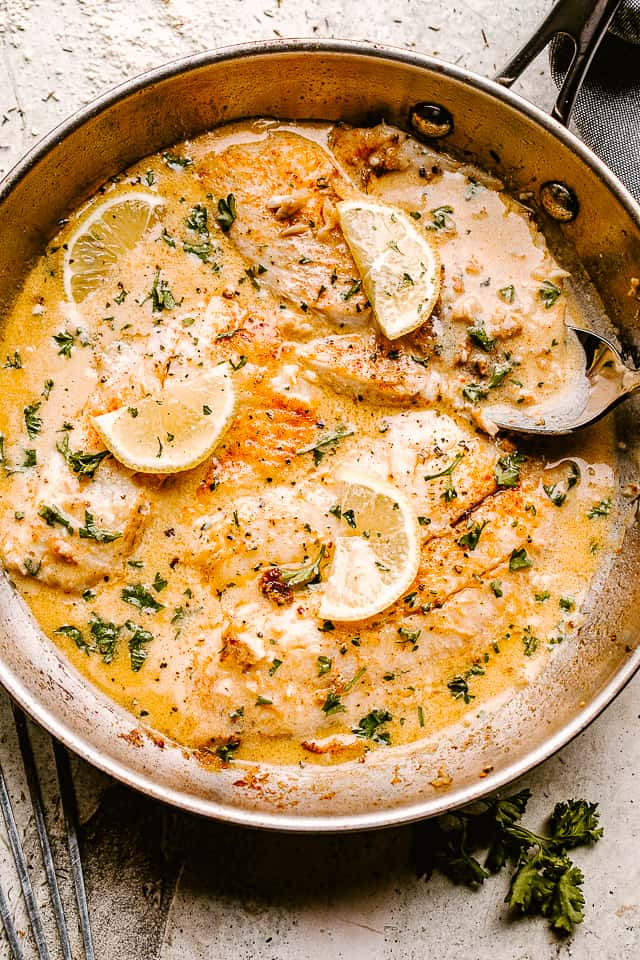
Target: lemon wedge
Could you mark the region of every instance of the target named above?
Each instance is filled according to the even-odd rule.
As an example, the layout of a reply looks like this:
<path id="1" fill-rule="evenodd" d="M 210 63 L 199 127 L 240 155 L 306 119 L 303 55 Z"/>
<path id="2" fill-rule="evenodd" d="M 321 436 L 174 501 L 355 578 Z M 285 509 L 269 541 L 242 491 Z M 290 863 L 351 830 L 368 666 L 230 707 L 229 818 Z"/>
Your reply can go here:
<path id="1" fill-rule="evenodd" d="M 394 485 L 358 470 L 346 470 L 337 476 L 341 486 L 340 509 L 348 532 L 336 538 L 331 566 L 320 599 L 319 616 L 330 621 L 351 621 L 369 618 L 387 608 L 403 595 L 415 579 L 420 561 L 420 533 L 417 518 L 405 495 Z"/>
<path id="2" fill-rule="evenodd" d="M 440 258 L 436 247 L 405 211 L 397 207 L 365 199 L 343 201 L 337 204 L 337 210 L 343 233 L 362 278 L 362 284 L 381 330 L 387 338 L 393 340 L 416 329 L 429 319 L 440 291 Z"/>
<path id="3" fill-rule="evenodd" d="M 63 281 L 66 298 L 71 302 L 79 303 L 109 278 L 122 255 L 133 249 L 153 222 L 156 208 L 164 203 L 162 198 L 144 191 L 129 191 L 118 193 L 91 209 L 89 213 L 81 222 L 67 243 L 63 271 Z"/>
<path id="4" fill-rule="evenodd" d="M 146 473 L 176 473 L 193 468 L 205 460 L 216 447 L 231 422 L 235 408 L 235 391 L 230 375 L 222 368 L 218 367 L 196 377 L 180 381 L 170 381 L 161 393 L 146 397 L 132 406 L 121 407 L 111 412 L 94 417 L 93 422 L 105 445 L 116 459 L 131 470 Z"/>

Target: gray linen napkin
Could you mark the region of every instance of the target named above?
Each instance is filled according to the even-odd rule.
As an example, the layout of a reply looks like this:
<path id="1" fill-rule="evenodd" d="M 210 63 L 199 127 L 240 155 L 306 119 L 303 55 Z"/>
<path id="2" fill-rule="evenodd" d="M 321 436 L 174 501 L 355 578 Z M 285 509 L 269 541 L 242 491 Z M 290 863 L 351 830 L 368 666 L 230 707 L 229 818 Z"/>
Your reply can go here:
<path id="1" fill-rule="evenodd" d="M 599 155 L 640 202 L 640 0 L 624 0 L 607 35 L 600 45 L 578 98 L 573 116 L 576 127 L 584 142 Z M 561 83 L 571 55 L 572 45 L 559 38 L 551 49 L 551 64 L 554 81 Z"/>

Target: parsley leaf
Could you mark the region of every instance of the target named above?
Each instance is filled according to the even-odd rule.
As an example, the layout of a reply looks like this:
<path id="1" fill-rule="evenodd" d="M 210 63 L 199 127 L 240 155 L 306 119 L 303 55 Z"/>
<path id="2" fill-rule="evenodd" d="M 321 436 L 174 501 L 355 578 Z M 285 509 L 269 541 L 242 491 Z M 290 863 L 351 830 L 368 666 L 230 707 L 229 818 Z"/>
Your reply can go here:
<path id="1" fill-rule="evenodd" d="M 560 507 L 565 501 L 569 490 L 575 486 L 580 479 L 580 469 L 578 465 L 575 461 L 569 461 L 570 465 L 570 473 L 565 480 L 552 485 L 547 485 L 543 484 L 543 490 L 555 506 Z"/>
<path id="2" fill-rule="evenodd" d="M 476 549 L 481 536 L 482 532 L 488 521 L 477 522 L 473 522 L 469 518 L 467 525 L 467 532 L 458 539 L 457 543 L 460 547 L 472 551 Z"/>
<path id="3" fill-rule="evenodd" d="M 56 449 L 62 454 L 73 473 L 80 477 L 84 477 L 88 479 L 93 479 L 97 469 L 104 459 L 112 455 L 108 450 L 99 451 L 94 453 L 81 451 L 71 452 L 69 444 L 69 438 L 66 432 L 61 439 L 56 443 Z"/>
<path id="4" fill-rule="evenodd" d="M 334 715 L 341 712 L 344 712 L 346 708 L 342 703 L 339 696 L 333 691 L 329 691 L 324 704 L 321 709 L 327 716 Z"/>
<path id="5" fill-rule="evenodd" d="M 320 565 L 325 553 L 325 546 L 321 545 L 319 552 L 314 560 L 297 568 L 280 568 L 280 579 L 290 588 L 296 588 L 321 581 L 321 569 Z"/>
<path id="6" fill-rule="evenodd" d="M 328 452 L 334 452 L 336 444 L 343 439 L 354 434 L 354 430 L 339 424 L 335 430 L 320 437 L 316 442 L 296 451 L 296 455 L 299 456 L 309 453 L 313 453 L 314 463 L 317 467 Z"/>
<path id="7" fill-rule="evenodd" d="M 509 564 L 509 570 L 513 572 L 521 569 L 525 569 L 533 566 L 533 562 L 527 553 L 526 548 L 523 547 L 518 549 L 514 549 L 510 555 Z"/>
<path id="8" fill-rule="evenodd" d="M 230 736 L 224 743 L 217 746 L 215 751 L 217 756 L 221 759 L 224 764 L 229 764 L 234 758 L 234 754 L 240 746 L 241 742 L 240 738 L 237 736 Z"/>
<path id="9" fill-rule="evenodd" d="M 551 308 L 562 294 L 561 289 L 552 282 L 546 279 L 537 293 L 543 302 L 546 309 Z"/>
<path id="10" fill-rule="evenodd" d="M 71 356 L 72 348 L 75 343 L 75 337 L 70 331 L 61 331 L 52 337 L 58 347 L 58 354 L 70 358 Z"/>
<path id="11" fill-rule="evenodd" d="M 104 662 L 108 664 L 113 661 L 120 629 L 114 623 L 104 620 L 94 612 L 92 618 L 90 625 L 90 633 L 95 640 L 97 649 L 102 656 Z"/>
<path id="12" fill-rule="evenodd" d="M 489 337 L 483 323 L 476 321 L 475 325 L 467 327 L 467 333 L 471 341 L 474 343 L 486 352 L 490 352 L 495 348 L 496 340 Z"/>
<path id="13" fill-rule="evenodd" d="M 516 913 L 545 916 L 553 930 L 568 935 L 583 918 L 584 898 L 581 888 L 584 879 L 582 873 L 571 861 L 567 853 L 573 846 L 595 842 L 603 834 L 598 825 L 597 805 L 583 800 L 573 800 L 557 804 L 550 819 L 550 836 L 540 836 L 521 826 L 520 821 L 525 812 L 530 792 L 525 790 L 508 798 L 484 800 L 473 806 L 421 824 L 414 829 L 413 855 L 418 874 L 430 877 L 436 868 L 453 881 L 476 889 L 492 874 L 498 873 L 508 862 L 515 867 L 506 901 Z M 474 854 L 487 847 L 488 852 L 483 866 Z"/>
<path id="14" fill-rule="evenodd" d="M 357 727 L 353 728 L 352 731 L 356 736 L 367 739 L 386 745 L 390 744 L 391 736 L 389 732 L 380 730 L 380 727 L 389 722 L 393 719 L 391 714 L 387 710 L 374 709 L 367 715 L 361 718 Z"/>
<path id="15" fill-rule="evenodd" d="M 82 632 L 78 627 L 69 624 L 65 624 L 54 630 L 54 635 L 64 635 L 69 637 L 76 645 L 80 649 L 85 651 L 88 655 L 93 652 L 93 648 L 84 638 Z"/>
<path id="16" fill-rule="evenodd" d="M 80 538 L 85 539 L 92 539 L 100 543 L 110 543 L 122 537 L 122 533 L 105 529 L 98 528 L 95 523 L 93 515 L 87 510 L 85 510 L 85 527 L 80 527 L 78 531 Z"/>
<path id="17" fill-rule="evenodd" d="M 144 611 L 157 612 L 164 609 L 164 605 L 158 602 L 144 585 L 139 583 L 124 586 L 121 591 L 121 596 L 122 600 Z"/>
<path id="18" fill-rule="evenodd" d="M 520 480 L 520 465 L 526 461 L 526 457 L 524 457 L 516 451 L 499 458 L 494 469 L 494 474 L 496 482 L 499 487 L 508 488 L 518 487 Z"/>
<path id="19" fill-rule="evenodd" d="M 70 534 L 74 534 L 74 528 L 69 518 L 65 516 L 59 508 L 54 504 L 50 505 L 42 504 L 38 511 L 39 516 L 44 519 L 48 526 L 52 526 L 58 524 L 66 529 Z"/>
<path id="20" fill-rule="evenodd" d="M 148 299 L 152 300 L 152 312 L 161 312 L 165 310 L 174 310 L 178 304 L 169 286 L 168 281 L 161 279 L 161 270 L 158 268 L 155 273 L 153 282 Z"/>
<path id="21" fill-rule="evenodd" d="M 611 510 L 612 502 L 610 497 L 605 500 L 603 500 L 598 503 L 594 504 L 588 512 L 587 517 L 591 519 L 609 516 L 610 510 Z"/>
<path id="22" fill-rule="evenodd" d="M 317 677 L 321 677 L 330 671 L 332 667 L 332 658 L 325 655 L 321 655 L 317 657 L 318 671 Z"/>
<path id="23" fill-rule="evenodd" d="M 152 633 L 137 625 L 133 621 L 127 620 L 124 625 L 131 634 L 128 644 L 131 668 L 132 672 L 137 672 L 141 669 L 147 657 L 146 645 L 155 639 Z"/>
<path id="24" fill-rule="evenodd" d="M 36 414 L 41 406 L 41 401 L 35 401 L 24 408 L 24 420 L 27 433 L 30 439 L 34 439 L 41 430 L 43 423 L 42 419 Z"/>
<path id="25" fill-rule="evenodd" d="M 229 193 L 226 198 L 220 198 L 217 205 L 218 211 L 216 220 L 223 232 L 227 232 L 233 224 L 237 215 L 237 208 L 236 199 L 233 193 Z"/>

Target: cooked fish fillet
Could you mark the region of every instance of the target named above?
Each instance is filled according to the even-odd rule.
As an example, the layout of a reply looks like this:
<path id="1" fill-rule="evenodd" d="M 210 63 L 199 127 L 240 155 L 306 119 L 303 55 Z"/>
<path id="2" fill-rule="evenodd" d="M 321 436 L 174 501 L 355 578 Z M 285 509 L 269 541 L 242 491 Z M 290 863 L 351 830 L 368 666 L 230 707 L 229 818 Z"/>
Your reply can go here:
<path id="1" fill-rule="evenodd" d="M 338 323 L 358 324 L 367 317 L 366 299 L 360 290 L 359 275 L 337 221 L 334 204 L 353 189 L 342 176 L 328 153 L 318 144 L 296 134 L 280 131 L 255 142 L 233 145 L 221 152 L 209 154 L 200 164 L 199 174 L 216 197 L 234 194 L 238 214 L 228 234 L 240 252 L 259 272 L 258 281 L 305 310 L 309 308 Z"/>
<path id="2" fill-rule="evenodd" d="M 439 391 L 439 377 L 430 371 L 426 372 L 404 349 L 393 346 L 392 350 L 388 342 L 371 334 L 361 334 L 353 333 L 317 339 L 299 347 L 297 353 L 322 384 L 328 386 L 339 393 L 345 393 L 373 403 L 412 404 L 420 398 L 424 400 L 431 399 Z"/>
<path id="3" fill-rule="evenodd" d="M 81 592 L 101 580 L 115 576 L 131 552 L 137 535 L 149 510 L 144 490 L 135 482 L 130 473 L 111 460 L 100 464 L 93 480 L 79 480 L 65 465 L 56 452 L 35 478 L 26 482 L 22 502 L 23 518 L 0 534 L 0 550 L 8 569 L 37 577 L 39 581 L 72 592 Z M 102 542 L 89 536 L 81 537 L 78 531 L 89 529 L 88 518 L 89 514 L 98 531 L 121 534 L 110 542 Z M 54 512 L 65 519 L 67 527 L 53 517 Z"/>

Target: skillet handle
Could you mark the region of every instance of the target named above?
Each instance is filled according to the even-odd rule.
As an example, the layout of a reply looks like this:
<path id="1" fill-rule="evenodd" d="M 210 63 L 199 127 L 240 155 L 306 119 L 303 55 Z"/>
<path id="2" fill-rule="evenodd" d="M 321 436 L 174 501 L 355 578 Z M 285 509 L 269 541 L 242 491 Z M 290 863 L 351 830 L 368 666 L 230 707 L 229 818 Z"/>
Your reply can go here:
<path id="1" fill-rule="evenodd" d="M 622 0 L 559 0 L 533 35 L 495 76 L 495 81 L 509 88 L 545 47 L 558 35 L 568 36 L 573 42 L 575 52 L 551 113 L 553 117 L 564 125 L 568 125 L 575 102 L 594 55 L 610 24 Z"/>

